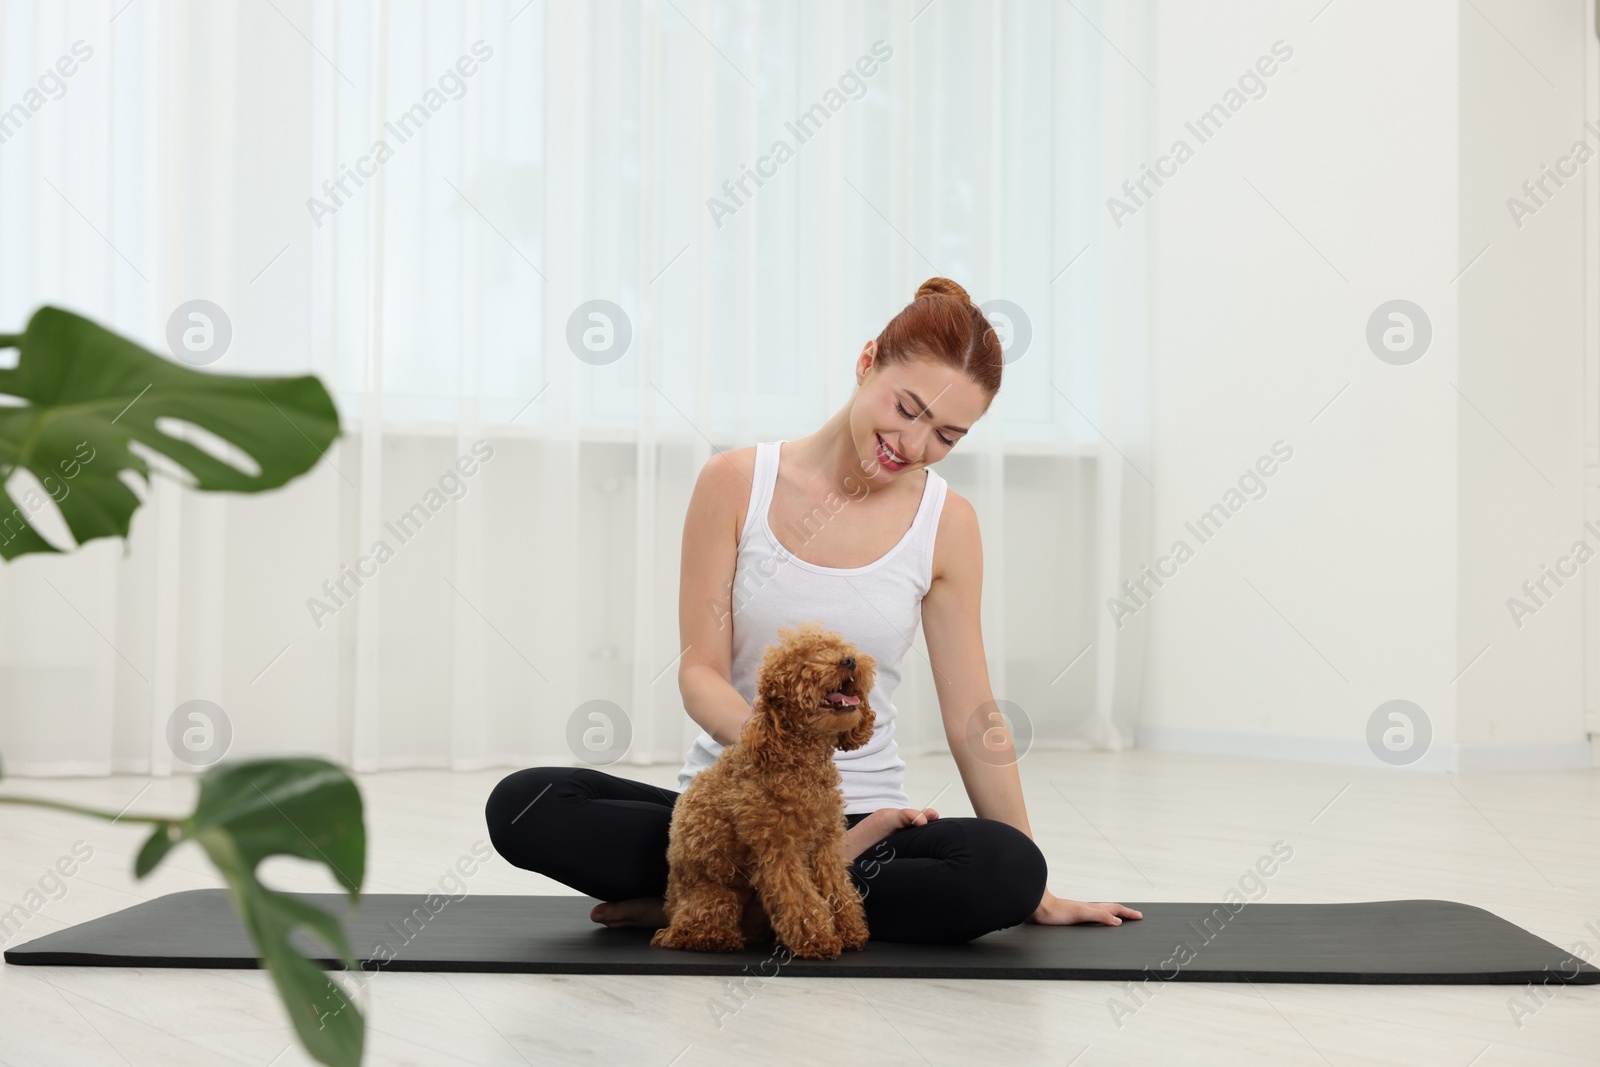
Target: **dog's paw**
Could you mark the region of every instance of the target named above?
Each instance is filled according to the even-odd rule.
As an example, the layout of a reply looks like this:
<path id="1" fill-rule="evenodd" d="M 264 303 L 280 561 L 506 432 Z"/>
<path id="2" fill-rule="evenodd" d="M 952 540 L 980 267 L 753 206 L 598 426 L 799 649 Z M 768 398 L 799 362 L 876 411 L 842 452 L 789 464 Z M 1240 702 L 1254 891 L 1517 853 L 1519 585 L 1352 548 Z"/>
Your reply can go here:
<path id="1" fill-rule="evenodd" d="M 680 950 L 708 952 L 727 952 L 741 950 L 746 946 L 742 932 L 709 931 L 669 926 L 658 929 L 649 941 L 652 946 Z"/>
<path id="2" fill-rule="evenodd" d="M 841 917 L 839 924 L 839 930 L 843 947 L 847 949 L 860 950 L 869 940 L 869 930 L 864 922 L 856 922 L 847 917 Z"/>
<path id="3" fill-rule="evenodd" d="M 838 959 L 842 952 L 843 943 L 841 938 L 835 934 L 829 934 L 806 938 L 797 944 L 787 946 L 795 957 L 809 959 Z"/>

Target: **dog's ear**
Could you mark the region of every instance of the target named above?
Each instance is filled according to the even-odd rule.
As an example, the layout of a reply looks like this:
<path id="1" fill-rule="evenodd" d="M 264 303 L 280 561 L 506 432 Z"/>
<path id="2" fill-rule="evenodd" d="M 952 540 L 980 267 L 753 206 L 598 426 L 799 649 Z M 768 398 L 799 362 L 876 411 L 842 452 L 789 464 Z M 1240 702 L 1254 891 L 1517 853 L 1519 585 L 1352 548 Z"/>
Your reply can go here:
<path id="1" fill-rule="evenodd" d="M 759 671 L 757 681 L 757 713 L 764 711 L 775 720 L 781 719 L 786 710 L 798 705 L 799 680 L 791 670 L 784 669 L 775 657 Z"/>
<path id="2" fill-rule="evenodd" d="M 850 729 L 839 733 L 837 749 L 841 751 L 850 751 L 860 748 L 870 740 L 874 731 L 875 713 L 864 698 L 861 705 L 861 713 L 858 723 Z"/>
<path id="3" fill-rule="evenodd" d="M 791 676 L 792 672 L 783 669 L 784 649 L 780 646 L 770 646 L 757 675 L 757 690 L 749 736 L 752 757 L 758 766 L 767 766 L 771 754 L 784 747 L 788 734 L 786 719 L 789 710 L 796 702 L 797 679 Z"/>
<path id="4" fill-rule="evenodd" d="M 783 747 L 785 736 L 784 722 L 763 696 L 758 698 L 751 721 L 747 725 L 741 735 L 741 741 L 745 742 L 755 766 L 765 768 L 771 765 L 773 756 Z"/>

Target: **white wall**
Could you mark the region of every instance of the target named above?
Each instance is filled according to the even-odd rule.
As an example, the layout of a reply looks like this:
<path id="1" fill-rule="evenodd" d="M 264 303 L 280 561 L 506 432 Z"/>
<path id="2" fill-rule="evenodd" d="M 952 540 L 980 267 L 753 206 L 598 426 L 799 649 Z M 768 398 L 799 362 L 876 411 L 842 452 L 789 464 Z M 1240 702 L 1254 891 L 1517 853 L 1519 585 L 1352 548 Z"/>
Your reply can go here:
<path id="1" fill-rule="evenodd" d="M 1499 747 L 1569 743 L 1582 737 L 1584 607 L 1581 581 L 1547 581 L 1536 613 L 1515 620 L 1505 601 L 1521 594 L 1521 585 L 1558 561 L 1581 538 L 1600 549 L 1600 537 L 1583 529 L 1584 307 L 1593 279 L 1585 277 L 1586 246 L 1595 240 L 1585 220 L 1586 195 L 1600 169 L 1600 160 L 1563 165 L 1579 173 L 1559 187 L 1547 178 L 1536 213 L 1513 219 L 1508 197 L 1532 203 L 1520 187 L 1542 177 L 1581 138 L 1592 152 L 1600 150 L 1600 135 L 1585 130 L 1586 44 L 1592 37 L 1583 2 L 1508 6 L 1506 20 L 1484 9 L 1528 57 L 1518 57 L 1486 20 L 1463 4 L 1460 39 L 1461 85 L 1460 245 L 1466 254 L 1490 248 L 1460 283 L 1461 389 L 1489 416 L 1463 410 L 1459 438 L 1459 653 L 1468 658 L 1487 645 L 1489 650 L 1458 687 L 1458 730 L 1469 766 L 1477 755 L 1494 763 Z"/>
<path id="2" fill-rule="evenodd" d="M 1504 201 L 1581 134 L 1586 73 L 1583 4 L 1337 2 L 1284 5 L 1236 1 L 1203 5 L 1164 3 L 1157 8 L 1155 142 L 1163 147 L 1182 136 L 1197 150 L 1125 226 L 1150 226 L 1154 249 L 1156 546 L 1186 540 L 1195 553 L 1126 625 L 1148 627 L 1146 697 L 1138 743 L 1149 748 L 1258 754 L 1379 766 L 1365 739 L 1369 717 L 1385 700 L 1410 699 L 1425 711 L 1434 739 L 1417 768 L 1589 764 L 1582 714 L 1582 594 L 1575 582 L 1516 629 L 1504 601 L 1582 534 L 1584 189 L 1573 183 L 1518 231 Z M 1366 345 L 1367 320 L 1379 304 L 1399 297 L 1419 304 L 1432 322 L 1432 344 L 1417 362 L 1393 366 Z M 1185 528 L 1280 439 L 1294 455 L 1203 545 Z M 1280 39 L 1294 54 L 1203 145 L 1185 128 Z"/>

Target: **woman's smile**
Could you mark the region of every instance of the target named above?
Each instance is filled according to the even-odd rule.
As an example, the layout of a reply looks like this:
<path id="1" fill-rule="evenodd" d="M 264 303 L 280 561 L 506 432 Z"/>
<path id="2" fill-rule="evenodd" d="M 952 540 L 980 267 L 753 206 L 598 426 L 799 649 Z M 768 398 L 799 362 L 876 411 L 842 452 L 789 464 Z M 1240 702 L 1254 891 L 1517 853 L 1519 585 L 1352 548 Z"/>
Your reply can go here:
<path id="1" fill-rule="evenodd" d="M 899 471 L 910 465 L 910 461 L 898 456 L 887 445 L 882 436 L 875 434 L 877 445 L 877 453 L 880 460 L 889 471 Z"/>

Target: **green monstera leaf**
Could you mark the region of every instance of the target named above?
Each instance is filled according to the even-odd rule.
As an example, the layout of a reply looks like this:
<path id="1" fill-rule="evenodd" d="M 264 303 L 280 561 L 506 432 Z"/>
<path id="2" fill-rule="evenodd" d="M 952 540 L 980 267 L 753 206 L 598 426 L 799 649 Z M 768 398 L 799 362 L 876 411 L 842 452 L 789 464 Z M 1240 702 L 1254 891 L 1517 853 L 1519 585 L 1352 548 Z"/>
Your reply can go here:
<path id="1" fill-rule="evenodd" d="M 320 1062 L 338 1067 L 353 1067 L 361 1061 L 364 1033 L 363 1019 L 318 965 L 296 950 L 289 937 L 300 926 L 308 929 L 330 947 L 351 971 L 359 968 L 338 917 L 290 895 L 266 888 L 255 877 L 258 864 L 271 855 L 290 855 L 326 865 L 353 900 L 358 898 L 365 868 L 366 849 L 361 797 L 355 784 L 338 766 L 316 759 L 298 757 L 216 765 L 203 776 L 196 811 L 183 822 L 156 828 L 136 858 L 135 875 L 143 878 L 171 848 L 188 838 L 197 842 L 224 877 L 239 914 L 255 942 L 305 1049 Z"/>
<path id="2" fill-rule="evenodd" d="M 261 884 L 255 870 L 264 859 L 278 854 L 325 864 L 353 901 L 358 899 L 365 871 L 366 851 L 362 801 L 357 785 L 338 766 L 316 758 L 288 758 L 217 764 L 202 776 L 196 810 L 187 818 L 112 813 L 52 800 L 0 795 L 0 803 L 31 805 L 127 823 L 146 823 L 154 828 L 135 859 L 135 875 L 143 879 L 173 848 L 190 839 L 198 843 L 222 875 L 237 910 L 308 1054 L 330 1067 L 359 1067 L 364 1047 L 364 1018 L 324 970 L 296 948 L 290 937 L 302 927 L 327 945 L 348 970 L 358 969 L 339 916 Z"/>
<path id="3" fill-rule="evenodd" d="M 336 407 L 317 377 L 253 377 L 200 371 L 159 355 L 74 313 L 44 306 L 32 316 L 23 335 L 0 335 L 0 349 L 18 348 L 17 366 L 0 370 L 0 558 L 10 559 L 29 552 L 59 552 L 29 521 L 43 502 L 21 507 L 6 491 L 6 481 L 17 468 L 29 470 L 52 497 L 76 543 L 112 536 L 125 537 L 140 499 L 118 475 L 133 470 L 148 484 L 148 463 L 129 446 L 134 441 L 170 459 L 194 477 L 193 488 L 209 491 L 255 492 L 279 487 L 313 467 L 340 432 Z M 246 471 L 157 427 L 166 418 L 201 427 L 247 454 L 259 470 Z"/>

